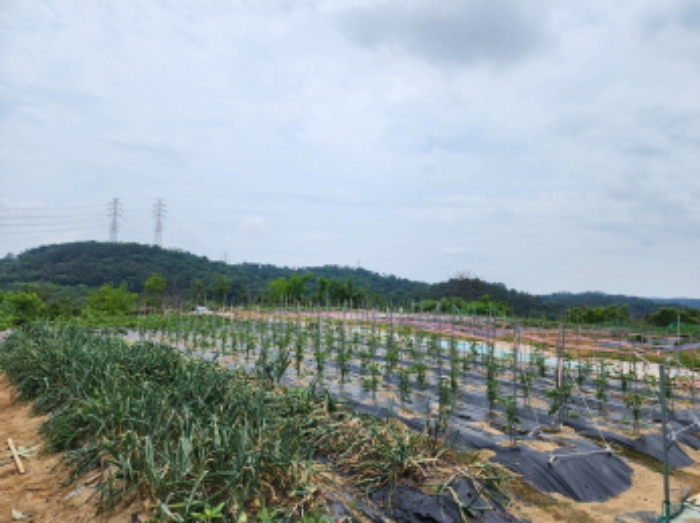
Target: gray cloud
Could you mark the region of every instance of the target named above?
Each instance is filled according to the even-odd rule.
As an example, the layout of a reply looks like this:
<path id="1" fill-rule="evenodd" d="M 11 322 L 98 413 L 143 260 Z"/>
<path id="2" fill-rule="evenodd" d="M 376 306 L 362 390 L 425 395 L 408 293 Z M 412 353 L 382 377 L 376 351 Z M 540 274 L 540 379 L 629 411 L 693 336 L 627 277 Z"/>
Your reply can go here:
<path id="1" fill-rule="evenodd" d="M 688 30 L 700 35 L 700 6 L 697 2 L 685 1 L 681 9 L 680 18 L 680 24 Z"/>
<path id="2" fill-rule="evenodd" d="M 635 244 L 645 249 L 652 248 L 671 247 L 680 243 L 694 243 L 700 226 L 700 213 L 691 196 L 677 190 L 678 180 L 659 178 L 643 170 L 639 172 L 608 183 L 600 194 L 598 207 L 583 222 L 584 227 L 601 232 L 619 240 L 621 246 Z"/>
<path id="3" fill-rule="evenodd" d="M 697 94 L 700 49 L 694 1 L 622 0 L 615 2 L 480 0 L 353 1 L 354 8 L 335 0 L 296 2 L 75 2 L 71 0 L 4 1 L 0 21 L 0 222 L 26 208 L 96 204 L 96 216 L 82 231 L 0 230 L 0 246 L 7 252 L 18 252 L 36 245 L 74 239 L 108 239 L 109 225 L 104 206 L 115 196 L 123 200 L 125 219 L 122 241 L 153 241 L 153 201 L 164 198 L 168 211 L 164 243 L 218 259 L 225 250 L 232 262 L 244 260 L 284 265 L 357 264 L 386 273 L 436 282 L 465 270 L 532 292 L 596 289 L 645 295 L 700 295 L 697 269 L 700 183 L 700 117 Z"/>
<path id="4" fill-rule="evenodd" d="M 361 44 L 371 48 L 386 46 L 399 52 L 415 55 L 431 63 L 454 65 L 465 65 L 482 62 L 500 65 L 512 63 L 530 55 L 544 47 L 551 36 L 546 23 L 548 14 L 543 10 L 534 8 L 516 0 L 451 0 L 438 2 L 407 2 L 377 3 L 351 9 L 341 14 L 342 25 L 349 36 Z"/>
<path id="5" fill-rule="evenodd" d="M 643 19 L 643 33 L 648 37 L 653 37 L 658 36 L 661 31 L 676 27 L 680 27 L 692 33 L 700 34 L 700 6 L 695 0 L 682 0 L 663 7 L 653 6 Z"/>

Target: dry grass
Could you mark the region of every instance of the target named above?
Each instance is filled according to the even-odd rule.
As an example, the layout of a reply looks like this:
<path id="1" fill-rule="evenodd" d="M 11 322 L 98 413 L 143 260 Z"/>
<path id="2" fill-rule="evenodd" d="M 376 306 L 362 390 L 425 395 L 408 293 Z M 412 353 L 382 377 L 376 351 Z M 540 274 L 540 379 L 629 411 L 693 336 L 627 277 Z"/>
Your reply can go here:
<path id="1" fill-rule="evenodd" d="M 599 521 L 584 511 L 577 509 L 574 503 L 555 498 L 539 491 L 520 478 L 513 480 L 510 485 L 510 491 L 513 493 L 516 512 L 518 508 L 526 508 L 534 507 L 540 515 L 536 520 L 539 523 L 544 523 L 544 518 L 548 518 L 551 521 L 573 523 L 596 523 Z"/>

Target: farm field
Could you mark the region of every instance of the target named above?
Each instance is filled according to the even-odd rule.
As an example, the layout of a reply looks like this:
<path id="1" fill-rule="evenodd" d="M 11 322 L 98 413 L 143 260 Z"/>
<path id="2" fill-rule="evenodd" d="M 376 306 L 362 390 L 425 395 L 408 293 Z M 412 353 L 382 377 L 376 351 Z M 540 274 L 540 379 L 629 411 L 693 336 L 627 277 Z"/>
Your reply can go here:
<path id="1" fill-rule="evenodd" d="M 360 482 L 342 487 L 341 492 L 377 490 L 406 478 L 415 482 L 416 471 L 435 467 L 435 477 L 463 477 L 475 483 L 485 466 L 500 478 L 512 477 L 509 495 L 498 486 L 487 500 L 492 512 L 464 511 L 465 520 L 490 515 L 504 521 L 603 521 L 619 516 L 621 521 L 643 521 L 660 510 L 662 498 L 660 466 L 663 446 L 660 420 L 660 363 L 665 363 L 666 400 L 672 412 L 669 462 L 674 469 L 673 492 L 676 502 L 700 488 L 697 460 L 700 455 L 694 372 L 680 363 L 679 353 L 650 338 L 611 329 L 548 329 L 521 326 L 503 319 L 369 311 L 237 309 L 216 314 L 139 317 L 136 328 L 104 327 L 85 344 L 113 343 L 163 357 L 192 362 L 193 368 L 220 369 L 211 376 L 206 373 L 192 379 L 207 383 L 220 374 L 248 382 L 273 395 L 266 405 L 291 401 L 295 411 L 301 393 L 309 395 L 299 404 L 320 416 L 328 416 L 328 402 L 368 416 L 353 437 L 381 433 L 385 439 L 412 442 L 406 453 L 422 457 L 405 461 L 385 478 L 377 470 L 359 471 L 334 461 L 338 449 L 325 448 L 324 459 Z M 219 498 L 204 487 L 205 477 L 221 473 L 207 471 L 199 485 L 196 479 L 179 496 L 180 501 L 166 501 L 165 491 L 145 490 L 163 520 L 176 520 L 183 498 L 190 513 L 205 514 Z M 303 520 L 290 501 L 259 494 L 254 487 L 245 497 L 237 490 L 239 512 L 245 509 L 253 517 L 267 506 L 287 506 L 271 520 Z M 297 442 L 297 451 L 311 434 L 280 427 L 278 441 Z M 125 499 L 111 486 L 100 491 L 101 502 L 113 507 Z M 364 521 L 368 514 L 351 510 L 346 503 L 334 520 Z M 156 424 L 168 424 L 158 409 L 151 411 Z M 60 441 L 56 448 L 68 449 L 77 440 Z M 3 368 L 12 382 L 12 372 L 5 358 Z M 215 401 L 207 408 L 229 409 Z M 452 450 L 438 458 L 437 447 Z M 143 485 L 133 491 L 144 494 Z"/>
<path id="2" fill-rule="evenodd" d="M 489 0 L 205 0 L 0 0 L 0 523 L 700 523 L 700 96 L 700 0 L 605 2 Z"/>
<path id="3" fill-rule="evenodd" d="M 418 429 L 444 430 L 451 443 L 469 448 L 488 448 L 492 441 L 514 447 L 538 447 L 538 440 L 548 440 L 547 432 L 565 428 L 589 440 L 573 444 L 554 440 L 560 448 L 548 452 L 548 463 L 561 453 L 566 459 L 590 462 L 613 446 L 629 449 L 659 460 L 661 456 L 658 391 L 659 362 L 664 352 L 656 340 L 629 342 L 630 336 L 614 329 L 562 332 L 532 328 L 521 333 L 519 328 L 501 321 L 436 315 L 379 314 L 375 312 L 345 313 L 319 311 L 301 322 L 320 331 L 309 335 L 305 356 L 281 379 L 295 385 L 316 383 L 347 399 L 356 409 L 393 416 Z M 674 409 L 679 437 L 692 453 L 696 448 L 695 392 L 693 374 L 671 353 L 667 359 L 667 400 Z M 614 493 L 575 492 L 566 481 L 559 485 L 542 483 L 538 486 L 583 501 L 601 500 Z M 270 342 L 262 341 L 258 352 L 243 361 L 250 371 L 271 359 L 264 346 L 275 346 L 274 333 Z M 295 329 L 299 324 L 284 323 L 285 312 L 258 321 L 272 323 L 275 330 Z M 679 445 L 671 450 L 671 458 L 676 466 L 689 466 L 693 461 Z M 567 452 L 566 447 L 584 446 L 586 451 Z M 233 358 L 226 365 L 240 365 L 240 358 Z M 592 439 L 599 447 L 589 446 Z M 240 324 L 247 329 L 245 318 Z"/>
<path id="4" fill-rule="evenodd" d="M 663 346 L 663 340 L 615 329 L 560 329 L 522 328 L 501 319 L 360 311 L 270 311 L 240 310 L 228 315 L 190 318 L 194 323 L 211 327 L 187 328 L 190 336 L 167 335 L 184 350 L 230 368 L 242 368 L 288 385 L 320 387 L 345 400 L 354 410 L 397 419 L 416 430 L 436 434 L 456 448 L 494 451 L 492 460 L 507 467 L 541 491 L 586 503 L 600 503 L 613 499 L 630 488 L 634 473 L 625 454 L 658 463 L 663 458 L 659 395 L 659 362 L 665 362 L 666 400 L 674 415 L 670 424 L 674 442 L 670 447 L 669 462 L 675 467 L 694 470 L 698 445 L 694 372 L 681 364 L 675 346 Z M 658 509 L 659 498 L 642 505 L 650 512 Z"/>

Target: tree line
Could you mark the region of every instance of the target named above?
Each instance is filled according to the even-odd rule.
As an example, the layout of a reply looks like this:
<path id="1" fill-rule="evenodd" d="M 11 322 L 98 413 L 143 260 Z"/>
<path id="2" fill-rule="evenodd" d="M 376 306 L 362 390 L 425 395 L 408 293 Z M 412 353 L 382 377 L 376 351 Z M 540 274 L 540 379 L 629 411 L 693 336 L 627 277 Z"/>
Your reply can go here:
<path id="1" fill-rule="evenodd" d="M 564 316 L 578 323 L 602 323 L 642 320 L 661 325 L 674 315 L 687 323 L 696 322 L 696 309 L 672 303 L 657 303 L 648 299 L 592 293 L 561 293 L 545 296 L 538 296 L 508 288 L 503 283 L 492 283 L 463 273 L 443 282 L 430 284 L 356 268 L 329 265 L 320 267 L 294 268 L 252 263 L 228 264 L 181 251 L 132 243 L 77 242 L 35 248 L 21 254 L 0 259 L 0 291 L 35 293 L 46 309 L 44 315 L 74 314 L 88 303 L 87 296 L 105 285 L 142 297 L 146 291 L 143 284 L 154 274 L 158 274 L 164 287 L 160 301 L 169 308 L 197 302 L 208 302 L 231 305 L 252 304 L 308 304 L 357 307 L 394 307 L 406 310 L 455 311 L 559 320 Z M 5 303 L 5 310 L 9 303 L 18 298 L 9 295 Z M 11 305 L 19 311 L 21 306 Z"/>

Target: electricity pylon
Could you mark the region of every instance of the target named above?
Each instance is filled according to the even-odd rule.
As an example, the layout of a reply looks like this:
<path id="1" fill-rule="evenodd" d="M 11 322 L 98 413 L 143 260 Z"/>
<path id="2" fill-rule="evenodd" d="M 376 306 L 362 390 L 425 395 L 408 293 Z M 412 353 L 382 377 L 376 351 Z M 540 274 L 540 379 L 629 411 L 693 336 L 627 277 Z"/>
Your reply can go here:
<path id="1" fill-rule="evenodd" d="M 158 199 L 154 207 L 154 216 L 156 220 L 155 236 L 154 240 L 154 244 L 159 247 L 162 247 L 162 225 L 163 219 L 166 214 L 166 208 L 165 204 L 162 199 Z"/>
<path id="2" fill-rule="evenodd" d="M 122 208 L 121 203 L 119 198 L 114 198 L 110 203 L 108 207 L 108 211 L 110 218 L 110 242 L 117 243 L 118 241 L 119 219 L 122 217 Z"/>

